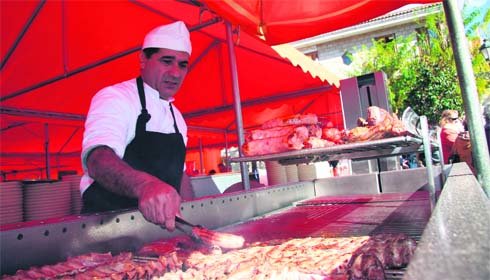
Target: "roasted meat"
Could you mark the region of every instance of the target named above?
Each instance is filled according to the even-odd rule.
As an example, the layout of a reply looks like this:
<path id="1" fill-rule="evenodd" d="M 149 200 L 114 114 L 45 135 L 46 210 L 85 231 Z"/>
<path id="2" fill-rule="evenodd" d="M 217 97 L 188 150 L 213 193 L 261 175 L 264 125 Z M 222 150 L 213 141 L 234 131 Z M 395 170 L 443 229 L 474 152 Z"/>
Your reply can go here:
<path id="1" fill-rule="evenodd" d="M 318 118 L 317 115 L 313 114 L 298 114 L 294 115 L 282 118 L 276 118 L 268 121 L 261 125 L 263 129 L 267 129 L 271 128 L 278 127 L 293 125 L 297 126 L 298 125 L 308 125 L 315 124 L 315 126 L 318 122 Z"/>
<path id="2" fill-rule="evenodd" d="M 385 279 L 385 277 L 382 263 L 379 260 L 376 256 L 371 254 L 365 253 L 360 253 L 352 257 L 349 263 L 347 272 L 349 276 L 349 280 L 378 280 Z"/>
<path id="3" fill-rule="evenodd" d="M 187 244 L 191 239 L 173 239 L 167 242 L 163 240 L 152 243 L 162 247 L 152 251 L 156 257 L 134 256 L 130 253 L 122 253 L 116 256 L 109 254 L 93 254 L 72 258 L 64 262 L 39 268 L 32 268 L 26 271 L 20 270 L 13 276 L 3 276 L 3 279 L 51 279 L 55 278 L 70 279 L 210 279 L 218 280 L 223 279 L 320 279 L 343 280 L 384 280 L 384 268 L 402 267 L 406 266 L 415 248 L 415 241 L 404 234 L 381 234 L 372 237 L 366 236 L 333 238 L 315 237 L 271 240 L 246 244 L 245 248 L 224 251 L 213 249 L 203 250 L 202 244 Z M 243 240 L 235 235 L 224 233 L 217 234 L 206 230 L 198 233 L 210 243 L 219 243 L 224 247 L 237 247 L 243 245 Z M 139 253 L 149 252 L 149 245 L 142 248 Z"/>
<path id="4" fill-rule="evenodd" d="M 367 243 L 357 250 L 354 254 L 370 254 L 376 256 L 381 262 L 385 268 L 399 268 L 407 266 L 414 253 L 416 246 L 416 241 L 405 234 L 379 234 L 370 238 Z"/>
<path id="5" fill-rule="evenodd" d="M 403 124 L 395 114 L 391 114 L 385 110 L 375 106 L 368 107 L 368 117 L 366 121 L 359 117 L 358 124 L 359 126 L 348 131 L 346 131 L 344 140 L 347 142 L 358 142 L 383 139 L 387 137 L 407 135 L 407 132 Z"/>
<path id="6" fill-rule="evenodd" d="M 249 131 L 247 134 L 246 141 L 243 147 L 244 153 L 249 156 L 283 152 L 290 150 L 299 150 L 303 148 L 310 136 L 321 136 L 321 130 L 315 125 L 304 126 L 306 125 L 301 125 L 299 126 L 288 126 L 272 128 L 268 130 L 261 129 Z"/>
<path id="7" fill-rule="evenodd" d="M 323 128 L 322 137 L 323 139 L 327 140 L 336 144 L 342 144 L 343 142 L 342 135 L 342 131 L 336 128 Z"/>

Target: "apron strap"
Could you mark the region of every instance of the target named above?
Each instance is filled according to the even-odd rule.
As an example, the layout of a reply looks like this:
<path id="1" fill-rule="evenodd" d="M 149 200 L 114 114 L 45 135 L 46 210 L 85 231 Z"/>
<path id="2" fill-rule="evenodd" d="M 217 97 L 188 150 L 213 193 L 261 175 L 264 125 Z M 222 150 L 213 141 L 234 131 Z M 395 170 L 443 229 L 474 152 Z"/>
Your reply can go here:
<path id="1" fill-rule="evenodd" d="M 176 123 L 176 120 L 174 114 L 172 103 L 169 102 L 170 110 L 174 121 L 174 125 L 175 133 L 180 133 L 178 127 Z"/>
<path id="2" fill-rule="evenodd" d="M 151 116 L 148 112 L 146 108 L 146 102 L 143 81 L 140 75 L 136 80 L 137 84 L 138 92 L 141 105 L 142 106 L 141 113 L 138 117 L 137 121 L 136 130 L 136 134 L 144 133 L 146 130 L 146 123 L 150 120 Z"/>

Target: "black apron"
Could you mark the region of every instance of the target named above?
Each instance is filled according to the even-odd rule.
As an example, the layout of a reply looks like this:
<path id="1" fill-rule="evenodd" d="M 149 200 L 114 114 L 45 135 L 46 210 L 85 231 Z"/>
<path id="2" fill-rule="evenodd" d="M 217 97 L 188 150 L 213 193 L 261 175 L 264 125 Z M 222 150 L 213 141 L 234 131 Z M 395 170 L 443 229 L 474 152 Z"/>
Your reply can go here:
<path id="1" fill-rule="evenodd" d="M 171 102 L 169 105 L 173 117 L 175 133 L 166 134 L 157 132 L 146 131 L 146 124 L 151 117 L 146 109 L 146 102 L 142 79 L 138 76 L 137 81 L 138 93 L 142 108 L 141 113 L 138 117 L 136 127 L 136 136 L 126 148 L 123 160 L 135 169 L 143 171 L 157 177 L 161 180 L 172 186 L 179 192 L 183 171 L 186 150 L 183 138 L 178 129 Z M 83 206 L 82 213 L 91 213 L 138 207 L 138 199 L 127 197 L 119 195 L 104 188 L 98 183 L 94 181 L 83 194 Z"/>

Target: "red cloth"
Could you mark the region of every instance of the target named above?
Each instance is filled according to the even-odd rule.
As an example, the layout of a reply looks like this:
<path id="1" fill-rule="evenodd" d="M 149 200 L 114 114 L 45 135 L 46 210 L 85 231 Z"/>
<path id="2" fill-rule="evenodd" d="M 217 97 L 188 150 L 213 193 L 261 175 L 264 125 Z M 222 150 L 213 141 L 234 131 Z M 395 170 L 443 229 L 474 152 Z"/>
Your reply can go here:
<path id="1" fill-rule="evenodd" d="M 457 138 L 459 133 L 464 131 L 464 127 L 459 123 L 446 123 L 442 128 L 440 138 L 441 136 L 441 144 L 443 153 L 444 163 L 447 164 L 449 163 L 449 158 L 451 154 L 452 148 L 456 139 Z"/>

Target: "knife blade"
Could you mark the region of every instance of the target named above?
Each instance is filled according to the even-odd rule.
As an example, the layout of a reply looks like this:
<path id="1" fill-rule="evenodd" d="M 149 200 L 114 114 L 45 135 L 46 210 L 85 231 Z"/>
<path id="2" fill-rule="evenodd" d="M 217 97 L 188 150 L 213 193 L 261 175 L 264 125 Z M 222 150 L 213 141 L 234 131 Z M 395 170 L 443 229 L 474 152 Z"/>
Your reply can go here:
<path id="1" fill-rule="evenodd" d="M 175 227 L 182 232 L 189 236 L 194 242 L 198 243 L 202 243 L 204 241 L 196 234 L 194 229 L 197 228 L 201 227 L 202 229 L 202 226 L 193 224 L 178 216 L 176 216 L 175 219 Z"/>
<path id="2" fill-rule="evenodd" d="M 176 224 L 176 228 L 191 237 L 192 240 L 199 243 L 204 243 L 209 245 L 218 246 L 222 248 L 229 249 L 235 249 L 243 247 L 245 241 L 243 237 L 235 234 L 219 232 L 210 230 L 200 225 L 195 225 L 178 216 L 175 217 Z"/>

